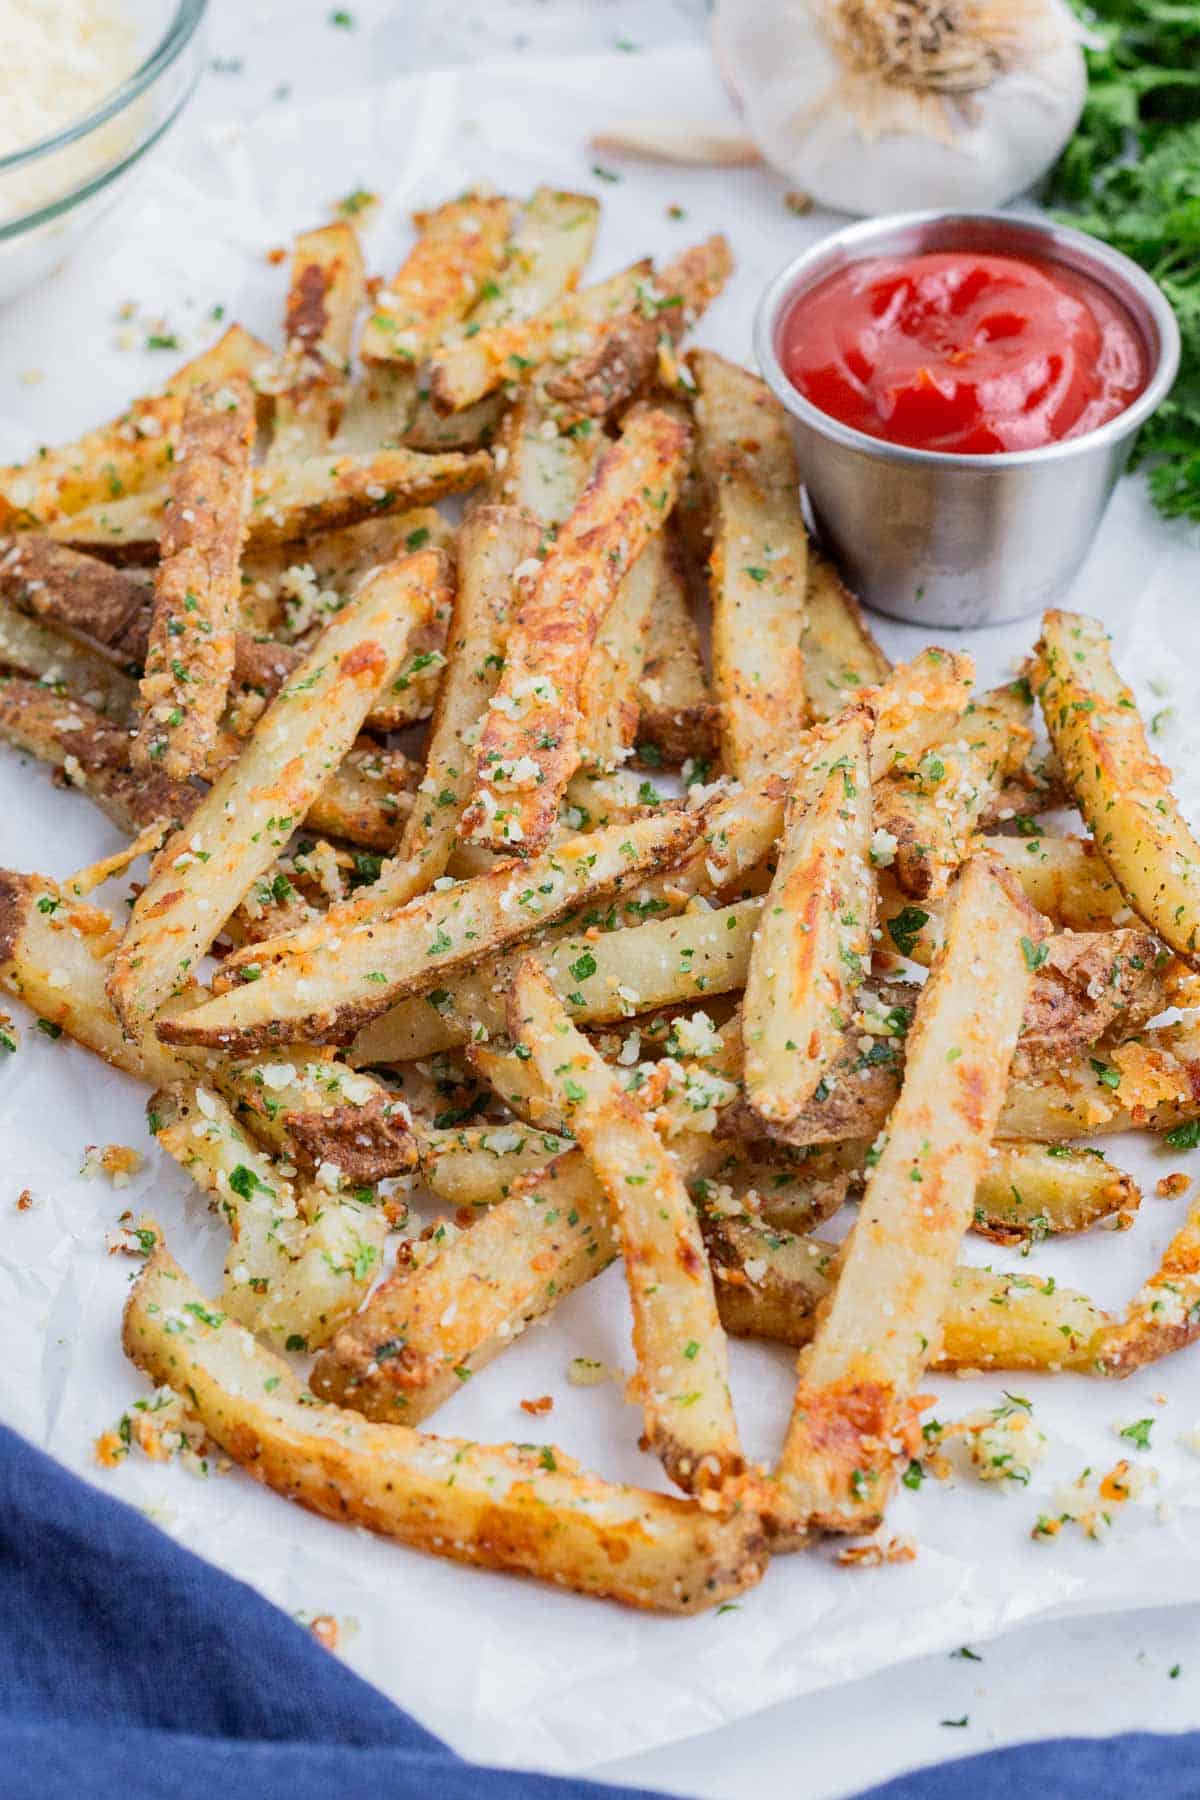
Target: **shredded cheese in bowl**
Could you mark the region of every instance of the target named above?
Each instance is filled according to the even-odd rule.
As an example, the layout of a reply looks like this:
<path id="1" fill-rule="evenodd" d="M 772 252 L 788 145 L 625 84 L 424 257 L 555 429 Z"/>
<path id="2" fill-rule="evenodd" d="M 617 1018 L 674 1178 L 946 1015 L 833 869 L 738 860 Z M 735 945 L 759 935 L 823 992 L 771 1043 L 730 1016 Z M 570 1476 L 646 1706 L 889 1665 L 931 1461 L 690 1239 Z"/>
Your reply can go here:
<path id="1" fill-rule="evenodd" d="M 82 119 L 116 91 L 138 66 L 138 37 L 127 0 L 0 0 L 0 157 L 12 156 L 52 137 Z M 54 153 L 4 172 L 0 180 L 0 223 L 23 216 L 65 193 L 109 162 L 133 133 L 130 120 L 117 120 Z"/>

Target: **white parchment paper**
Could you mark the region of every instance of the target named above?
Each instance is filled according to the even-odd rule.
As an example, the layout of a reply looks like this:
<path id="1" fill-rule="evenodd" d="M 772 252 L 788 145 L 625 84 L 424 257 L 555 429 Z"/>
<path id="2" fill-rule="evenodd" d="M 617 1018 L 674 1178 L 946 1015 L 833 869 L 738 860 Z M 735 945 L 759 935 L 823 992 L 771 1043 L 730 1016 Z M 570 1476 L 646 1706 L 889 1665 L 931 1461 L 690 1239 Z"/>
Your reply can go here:
<path id="1" fill-rule="evenodd" d="M 250 1582 L 287 1610 L 338 1615 L 349 1662 L 462 1751 L 490 1760 L 575 1769 L 703 1731 L 777 1701 L 936 1649 L 983 1639 L 1042 1612 L 1093 1612 L 1200 1599 L 1200 1462 L 1178 1442 L 1200 1419 L 1195 1362 L 1184 1357 L 1111 1386 L 1069 1376 L 1010 1381 L 1033 1400 L 1052 1449 L 1027 1490 L 927 1482 L 916 1495 L 900 1490 L 889 1523 L 921 1543 L 914 1565 L 846 1572 L 822 1552 L 780 1560 L 735 1609 L 683 1621 L 644 1617 L 525 1582 L 458 1569 L 308 1516 L 235 1473 L 209 1481 L 133 1458 L 109 1475 L 93 1465 L 91 1442 L 145 1387 L 119 1351 L 118 1322 L 131 1264 L 105 1254 L 104 1235 L 125 1206 L 154 1209 L 188 1271 L 216 1291 L 224 1234 L 186 1178 L 146 1140 L 142 1089 L 68 1043 L 48 1040 L 17 1007 L 24 1041 L 0 1069 L 0 1310 L 6 1338 L 0 1389 L 4 1418 L 77 1471 L 141 1507 L 190 1547 Z M 599 191 L 606 207 L 594 268 L 605 274 L 641 252 L 669 252 L 718 227 L 730 235 L 739 271 L 698 335 L 723 352 L 748 361 L 753 310 L 768 275 L 837 220 L 789 213 L 780 184 L 762 173 L 614 167 L 606 180 L 585 147 L 587 132 L 627 112 L 722 113 L 725 102 L 701 51 L 498 64 L 416 78 L 296 112 L 278 108 L 252 126 L 213 130 L 203 166 L 152 169 L 135 199 L 73 266 L 4 314 L 0 334 L 0 458 L 73 434 L 162 378 L 168 358 L 117 345 L 161 317 L 191 350 L 218 331 L 211 308 L 273 337 L 286 275 L 263 255 L 359 185 L 385 197 L 367 236 L 372 268 L 389 274 L 408 244 L 407 212 L 484 179 L 517 194 L 542 181 Z M 1120 488 L 1075 599 L 1112 625 L 1120 665 L 1160 724 L 1160 744 L 1194 817 L 1200 815 L 1200 722 L 1191 689 L 1200 647 L 1194 536 L 1156 520 L 1136 478 Z M 437 1414 L 437 1428 L 487 1439 L 547 1437 L 609 1475 L 660 1485 L 656 1464 L 636 1449 L 638 1422 L 614 1386 L 576 1391 L 565 1380 L 574 1354 L 630 1367 L 629 1323 L 619 1267 L 571 1298 Z M 1157 1176 L 1200 1160 L 1128 1140 L 1110 1146 L 1147 1188 L 1135 1230 L 1038 1247 L 1026 1263 L 972 1239 L 968 1256 L 1056 1277 L 1118 1307 L 1149 1271 L 1187 1204 L 1154 1197 Z M 26 759 L 0 751 L 0 864 L 61 876 L 117 845 L 114 828 Z M 1060 1483 L 1129 1451 L 1160 1477 L 1149 1502 L 1128 1508 L 1105 1548 L 1068 1533 L 1050 1549 L 1030 1542 L 1029 1529 Z M 770 1457 L 785 1425 L 792 1376 L 787 1352 L 740 1344 L 733 1347 L 736 1405 L 750 1452 Z M 145 1145 L 147 1168 L 122 1192 L 77 1176 L 85 1143 Z M 984 684 L 1009 672 L 1037 632 L 1035 622 L 968 637 Z M 943 1420 L 999 1398 L 1002 1380 L 931 1382 Z M 1118 1442 L 1113 1424 L 1156 1418 L 1147 1456 Z M 879 622 L 888 652 L 907 656 L 926 634 Z M 517 1402 L 549 1391 L 556 1399 L 550 1419 L 532 1422 Z M 25 1187 L 37 1198 L 27 1213 L 12 1204 Z"/>

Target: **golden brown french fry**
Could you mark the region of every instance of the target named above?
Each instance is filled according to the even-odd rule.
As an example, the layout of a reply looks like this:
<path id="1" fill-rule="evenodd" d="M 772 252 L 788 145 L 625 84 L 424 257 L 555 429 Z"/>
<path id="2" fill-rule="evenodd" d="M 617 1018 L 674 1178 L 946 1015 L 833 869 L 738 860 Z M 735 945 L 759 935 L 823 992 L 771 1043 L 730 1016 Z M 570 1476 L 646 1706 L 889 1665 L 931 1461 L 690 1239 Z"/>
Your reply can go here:
<path id="1" fill-rule="evenodd" d="M 416 242 L 394 277 L 375 298 L 361 338 L 360 353 L 365 364 L 400 364 L 415 372 L 416 364 L 442 341 L 451 327 L 465 317 L 500 263 L 513 215 L 512 202 L 502 197 L 469 196 L 413 216 L 418 235 Z"/>
<path id="2" fill-rule="evenodd" d="M 656 869 L 680 859 L 696 834 L 698 820 L 676 814 L 634 822 L 575 838 L 525 864 L 501 864 L 489 874 L 421 896 L 392 913 L 334 934 L 334 945 L 318 944 L 316 932 L 305 933 L 300 950 L 279 939 L 275 960 L 258 963 L 253 952 L 235 955 L 227 966 L 241 982 L 182 1017 L 161 1023 L 173 1041 L 212 1044 L 241 1052 L 283 1041 L 342 1041 L 398 999 L 432 988 L 448 974 L 528 937 L 586 899 L 625 890 Z"/>
<path id="3" fill-rule="evenodd" d="M 354 1197 L 339 1192 L 336 1178 L 329 1187 L 300 1188 L 241 1132 L 229 1107 L 213 1089 L 199 1082 L 186 1082 L 157 1091 L 149 1105 L 150 1127 L 158 1142 L 196 1181 L 228 1223 L 232 1239 L 225 1261 L 222 1303 L 229 1314 L 281 1348 L 316 1350 L 359 1305 L 379 1268 L 388 1221 L 368 1188 Z"/>
<path id="4" fill-rule="evenodd" d="M 289 1366 L 216 1310 L 168 1255 L 160 1240 L 133 1288 L 124 1313 L 123 1342 L 127 1355 L 155 1381 L 173 1385 L 192 1402 L 211 1436 L 255 1478 L 321 1515 L 368 1528 L 454 1561 L 531 1575 L 643 1608 L 679 1613 L 701 1611 L 759 1580 L 765 1563 L 759 1520 L 749 1509 L 713 1514 L 695 1503 L 613 1484 L 583 1473 L 564 1453 L 549 1446 L 524 1450 L 421 1435 L 400 1425 L 377 1426 L 338 1408 L 311 1404 Z"/>
<path id="5" fill-rule="evenodd" d="M 84 634 L 125 658 L 142 661 L 148 634 L 151 593 L 148 578 L 141 572 L 116 569 L 96 558 L 77 553 L 39 532 L 29 531 L 0 541 L 0 596 L 21 611 L 40 617 L 55 626 Z"/>
<path id="6" fill-rule="evenodd" d="M 187 1078 L 194 1070 L 192 1061 L 150 1039 L 136 1045 L 125 1039 L 105 993 L 105 980 L 117 933 L 112 917 L 100 909 L 77 901 L 49 877 L 0 871 L 0 986 L 27 1004 L 35 1013 L 116 1068 L 154 1085 Z"/>
<path id="7" fill-rule="evenodd" d="M 116 723 L 127 723 L 133 715 L 138 688 L 112 654 L 90 644 L 67 629 L 55 627 L 21 613 L 9 603 L 0 598 L 0 669 L 17 672 L 46 684 L 49 688 L 78 698 Z"/>
<path id="8" fill-rule="evenodd" d="M 435 507 L 422 507 L 362 520 L 355 524 L 324 532 L 306 541 L 248 551 L 243 558 L 242 621 L 256 637 L 274 637 L 294 642 L 325 622 L 327 614 L 339 609 L 375 567 L 422 548 L 451 550 L 455 532 Z"/>
<path id="9" fill-rule="evenodd" d="M 927 1363 L 936 1352 L 954 1267 L 1001 1106 L 1031 976 L 1021 940 L 1036 942 L 1041 930 L 1033 910 L 980 859 L 968 862 L 957 880 L 943 948 L 924 987 L 910 1037 L 905 1081 L 875 1160 L 833 1297 L 801 1362 L 791 1421 L 775 1476 L 780 1520 L 786 1528 L 869 1529 L 882 1517 L 894 1478 L 890 1441 L 907 1423 L 906 1414 Z"/>
<path id="10" fill-rule="evenodd" d="M 573 936 L 540 946 L 537 952 L 572 1017 L 579 1022 L 611 1021 L 674 1002 L 702 1000 L 742 986 L 762 900 L 754 899 L 717 910 L 702 909 L 673 918 L 654 918 L 634 929 Z M 355 1066 L 411 1060 L 498 1030 L 503 1026 L 502 985 L 512 976 L 517 958 L 508 957 L 493 968 L 461 973 L 422 999 L 403 1001 L 359 1033 L 347 1055 Z"/>
<path id="11" fill-rule="evenodd" d="M 233 671 L 241 550 L 246 528 L 250 455 L 255 433 L 254 399 L 248 384 L 240 378 L 216 390 L 202 386 L 189 395 L 181 427 L 179 448 L 163 516 L 149 643 L 140 687 L 141 721 L 130 751 L 133 766 L 143 772 L 157 767 L 180 782 L 203 771 L 214 746 Z"/>
<path id="12" fill-rule="evenodd" d="M 1064 1060 L 1059 1066 L 1035 1071 L 1012 1083 L 997 1130 L 1006 1138 L 1071 1139 L 1137 1129 L 1166 1130 L 1200 1117 L 1200 1025 L 1192 1014 L 1176 1024 L 1145 1030 L 1127 1041 Z"/>
<path id="13" fill-rule="evenodd" d="M 596 772 L 618 768 L 632 750 L 639 722 L 639 690 L 644 668 L 648 623 L 666 563 L 667 553 L 661 532 L 651 537 L 618 589 L 598 630 L 579 688 L 579 754 L 581 767 Z"/>
<path id="14" fill-rule="evenodd" d="M 544 1168 L 549 1162 L 573 1149 L 572 1141 L 551 1131 L 541 1130 L 522 1124 L 464 1128 L 440 1129 L 418 1126 L 421 1180 L 438 1198 L 458 1208 L 490 1207 L 507 1198 L 521 1179 Z"/>
<path id="15" fill-rule="evenodd" d="M 996 1242 L 1014 1244 L 1036 1243 L 1046 1236 L 1084 1231 L 1100 1221 L 1111 1221 L 1113 1230 L 1130 1227 L 1141 1202 L 1141 1192 L 1131 1177 L 1110 1165 L 1099 1151 L 1069 1144 L 994 1143 L 974 1200 L 973 1231 Z"/>
<path id="16" fill-rule="evenodd" d="M 830 561 L 811 543 L 808 548 L 804 627 L 801 639 L 806 697 L 810 716 L 818 722 L 835 716 L 859 698 L 863 688 L 885 682 L 891 666 L 870 631 L 857 602 L 843 584 Z"/>
<path id="17" fill-rule="evenodd" d="M 691 760 L 714 763 L 719 750 L 719 714 L 710 690 L 702 656 L 699 631 L 690 610 L 679 545 L 673 519 L 666 528 L 666 553 L 648 624 L 641 692 L 642 709 L 638 729 L 639 752 L 647 762 L 654 756 L 672 765 Z"/>
<path id="18" fill-rule="evenodd" d="M 1107 633 L 1097 621 L 1078 614 L 1050 610 L 1045 614 L 1039 651 L 1038 692 L 1049 733 L 1074 799 L 1094 835 L 1095 842 L 1131 906 L 1176 951 L 1191 957 L 1196 951 L 1200 909 L 1200 848 L 1171 791 L 1169 772 L 1150 751 L 1134 697 L 1112 664 Z"/>
<path id="19" fill-rule="evenodd" d="M 477 403 L 506 382 L 516 382 L 552 355 L 559 361 L 567 359 L 578 342 L 587 343 L 599 325 L 637 303 L 639 293 L 649 283 L 653 270 L 645 258 L 591 288 L 564 295 L 542 313 L 464 336 L 434 352 L 429 365 L 429 387 L 434 410 L 445 417 Z"/>
<path id="20" fill-rule="evenodd" d="M 942 1325 L 941 1349 L 930 1367 L 964 1372 L 1009 1369 L 1095 1373 L 1097 1350 L 1109 1318 L 1088 1297 L 1054 1282 L 1027 1276 L 1007 1276 L 960 1263 L 951 1275 Z M 805 1346 L 812 1341 L 822 1306 L 835 1291 L 844 1247 L 732 1219 L 706 1229 L 722 1322 L 731 1334 Z"/>
<path id="21" fill-rule="evenodd" d="M 284 325 L 285 349 L 269 382 L 274 398 L 271 440 L 267 449 L 267 462 L 323 454 L 338 428 L 346 398 L 354 326 L 365 299 L 365 269 L 357 233 L 349 222 L 342 220 L 299 235 L 294 242 Z"/>
<path id="22" fill-rule="evenodd" d="M 872 780 L 916 769 L 928 748 L 957 727 L 969 705 L 974 675 L 974 658 L 929 646 L 908 662 L 892 669 L 878 689 L 866 693 L 867 702 L 876 705 L 877 719 L 872 746 Z"/>
<path id="23" fill-rule="evenodd" d="M 134 401 L 122 415 L 71 443 L 52 449 L 41 448 L 28 463 L 0 469 L 0 529 L 25 528 L 58 520 L 67 515 L 117 501 L 144 488 L 161 487 L 168 479 L 187 396 L 192 389 L 204 385 L 219 386 L 241 375 L 250 379 L 270 365 L 271 348 L 235 324 L 210 348 L 181 366 L 160 391 Z"/>
<path id="24" fill-rule="evenodd" d="M 146 1029 L 168 995 L 186 980 L 252 883 L 264 873 L 306 813 L 329 768 L 339 765 L 388 675 L 402 657 L 413 625 L 428 609 L 444 578 L 442 557 L 427 550 L 381 570 L 332 621 L 291 680 L 261 717 L 243 755 L 218 779 L 184 829 L 163 848 L 150 881 L 137 900 L 114 965 L 109 991 L 127 1032 L 136 1037 Z"/>
<path id="25" fill-rule="evenodd" d="M 874 912 L 874 885 L 869 860 L 872 819 L 870 764 L 873 715 L 859 707 L 816 731 L 792 780 L 777 868 L 759 920 L 747 969 L 742 1020 L 745 1088 L 750 1106 L 770 1124 L 785 1124 L 796 1117 L 842 1052 L 858 989 L 870 966 Z"/>
<path id="26" fill-rule="evenodd" d="M 725 237 L 717 235 L 688 249 L 653 273 L 653 278 L 640 285 L 633 302 L 595 324 L 564 365 L 545 380 L 546 395 L 573 416 L 599 418 L 613 413 L 653 379 L 663 351 L 669 359 L 675 343 L 692 327 L 729 280 L 734 263 Z"/>
<path id="27" fill-rule="evenodd" d="M 507 411 L 493 450 L 493 470 L 489 498 L 494 502 L 523 508 L 544 527 L 560 526 L 570 515 L 598 457 L 611 443 L 600 428 L 587 419 L 562 429 L 545 406 L 534 394 L 524 393 Z"/>
<path id="28" fill-rule="evenodd" d="M 238 1062 L 222 1059 L 213 1067 L 212 1082 L 260 1142 L 312 1177 L 325 1165 L 333 1165 L 342 1182 L 353 1187 L 408 1173 L 417 1165 L 417 1149 L 408 1105 L 369 1076 L 349 1069 L 342 1062 L 316 1056 L 308 1046 L 287 1046 L 273 1056 Z"/>
<path id="29" fill-rule="evenodd" d="M 1005 864 L 1016 874 L 1033 906 L 1061 927 L 1077 931 L 1104 930 L 1111 926 L 1132 924 L 1134 916 L 1095 843 L 1088 839 L 1039 832 L 1029 835 L 1016 836 L 991 835 L 985 840 L 988 856 Z"/>
<path id="30" fill-rule="evenodd" d="M 699 1226 L 683 1180 L 656 1133 L 621 1086 L 615 1074 L 570 1022 L 544 972 L 529 958 L 514 976 L 509 1005 L 509 1034 L 528 1049 L 543 1084 L 567 1117 L 610 1204 L 623 1251 L 634 1320 L 634 1346 L 647 1439 L 673 1480 L 689 1492 L 720 1485 L 743 1471 L 744 1463 L 729 1391 L 727 1351 Z"/>
<path id="31" fill-rule="evenodd" d="M 363 847 L 385 853 L 393 848 L 412 806 L 419 769 L 399 751 L 383 749 L 377 742 L 364 737 L 353 747 L 325 783 L 307 811 L 306 822 L 314 831 L 327 833 Z"/>
<path id="32" fill-rule="evenodd" d="M 713 610 L 713 681 L 721 707 L 723 760 L 729 772 L 742 779 L 764 772 L 789 754 L 808 721 L 802 643 L 806 614 L 807 537 L 800 509 L 799 480 L 787 416 L 761 380 L 709 351 L 694 351 L 688 358 L 698 389 L 695 401 L 701 467 L 711 489 L 713 512 L 711 583 Z"/>
<path id="33" fill-rule="evenodd" d="M 484 452 L 425 454 L 403 448 L 388 448 L 366 455 L 312 456 L 257 468 L 253 472 L 247 543 L 255 550 L 296 540 L 391 512 L 404 511 L 479 484 L 490 473 L 490 458 Z M 57 540 L 129 560 L 155 555 L 161 529 L 165 491 L 155 489 L 87 509 L 51 523 L 47 531 Z"/>
<path id="34" fill-rule="evenodd" d="M 578 763 L 578 694 L 596 633 L 624 577 L 672 506 L 689 443 L 686 428 L 665 413 L 650 410 L 629 417 L 618 445 L 605 454 L 576 509 L 560 531 L 510 628 L 504 670 L 475 756 L 474 797 L 463 816 L 463 836 L 485 845 L 529 854 L 548 839 L 563 792 Z"/>
<path id="35" fill-rule="evenodd" d="M 1200 1202 L 1192 1200 L 1184 1222 L 1168 1243 L 1157 1269 L 1131 1302 L 1123 1318 L 1101 1333 L 1095 1347 L 1097 1368 L 1103 1375 L 1123 1377 L 1191 1344 L 1200 1334 Z"/>

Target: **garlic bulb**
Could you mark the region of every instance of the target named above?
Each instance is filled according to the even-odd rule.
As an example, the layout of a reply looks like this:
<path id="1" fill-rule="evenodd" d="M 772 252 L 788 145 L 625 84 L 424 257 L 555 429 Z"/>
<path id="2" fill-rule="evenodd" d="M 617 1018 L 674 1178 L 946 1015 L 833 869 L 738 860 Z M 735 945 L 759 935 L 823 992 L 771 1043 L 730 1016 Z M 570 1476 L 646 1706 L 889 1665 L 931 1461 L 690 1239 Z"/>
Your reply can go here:
<path id="1" fill-rule="evenodd" d="M 822 205 L 864 215 L 926 207 L 985 207 L 1003 203 L 1027 188 L 1050 167 L 1078 123 L 1087 87 L 1078 26 L 1064 0 L 718 0 L 713 26 L 716 59 L 744 110 L 747 126 L 768 161 Z"/>

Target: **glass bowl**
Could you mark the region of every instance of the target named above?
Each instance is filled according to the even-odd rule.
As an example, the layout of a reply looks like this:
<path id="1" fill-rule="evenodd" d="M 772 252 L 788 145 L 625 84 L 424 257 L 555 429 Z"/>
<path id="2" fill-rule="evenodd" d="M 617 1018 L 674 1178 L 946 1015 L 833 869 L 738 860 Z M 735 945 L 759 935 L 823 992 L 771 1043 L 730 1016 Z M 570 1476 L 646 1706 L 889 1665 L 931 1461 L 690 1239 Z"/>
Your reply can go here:
<path id="1" fill-rule="evenodd" d="M 124 81 L 93 108 L 52 135 L 0 158 L 0 303 L 13 298 L 59 267 L 134 181 L 147 156 L 164 137 L 191 97 L 203 66 L 202 24 L 208 0 L 132 0 L 130 11 L 139 61 Z"/>

